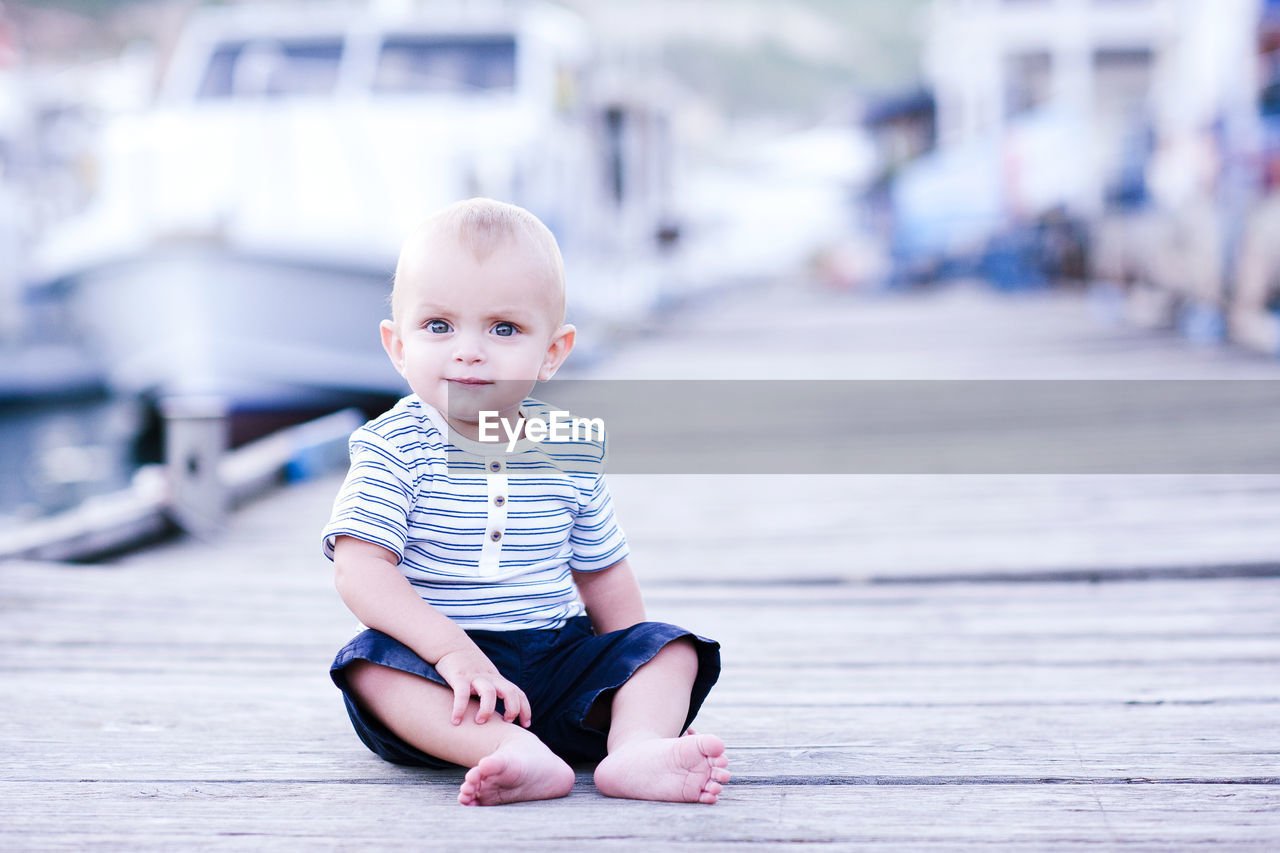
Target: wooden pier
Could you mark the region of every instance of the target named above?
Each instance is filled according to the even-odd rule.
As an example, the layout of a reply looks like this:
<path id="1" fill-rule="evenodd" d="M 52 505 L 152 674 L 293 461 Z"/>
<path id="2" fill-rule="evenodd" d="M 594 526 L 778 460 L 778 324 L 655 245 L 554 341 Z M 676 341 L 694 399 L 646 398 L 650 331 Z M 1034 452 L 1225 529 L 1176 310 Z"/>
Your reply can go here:
<path id="1" fill-rule="evenodd" d="M 395 768 L 370 755 L 352 734 L 326 665 L 356 626 L 337 598 L 317 537 L 341 476 L 337 473 L 277 491 L 240 509 L 213 540 L 181 539 L 99 565 L 6 562 L 0 574 L 0 849 L 563 849 L 772 848 L 804 843 L 836 849 L 1011 848 L 1276 849 L 1280 832 L 1280 475 L 1036 476 L 666 476 L 627 474 L 610 477 L 652 617 L 684 624 L 723 642 L 725 671 L 696 725 L 726 738 L 735 778 L 715 808 L 619 801 L 596 795 L 586 770 L 568 799 L 490 809 L 463 809 L 454 803 L 459 774 Z M 1280 364 L 1226 350 L 1196 349 L 1175 337 L 1108 324 L 1082 295 L 1059 294 L 1007 299 L 968 289 L 929 297 L 869 300 L 797 287 L 719 297 L 656 326 L 594 375 L 641 377 L 1280 378 Z"/>

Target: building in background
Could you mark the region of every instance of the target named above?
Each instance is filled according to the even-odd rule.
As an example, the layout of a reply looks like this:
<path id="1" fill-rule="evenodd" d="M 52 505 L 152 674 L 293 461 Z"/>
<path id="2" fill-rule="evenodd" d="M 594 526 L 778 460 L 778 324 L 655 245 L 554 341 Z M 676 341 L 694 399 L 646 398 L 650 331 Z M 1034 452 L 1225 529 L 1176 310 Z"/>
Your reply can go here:
<path id="1" fill-rule="evenodd" d="M 1253 168 L 1240 168 L 1247 178 L 1256 180 L 1261 198 L 1247 208 L 1241 235 L 1238 263 L 1229 302 L 1229 329 L 1233 338 L 1253 348 L 1280 355 L 1280 0 L 1266 0 L 1258 23 L 1255 58 L 1258 77 L 1250 93 L 1256 100 L 1260 131 L 1256 154 L 1252 159 Z"/>
<path id="2" fill-rule="evenodd" d="M 1006 157 L 1026 153 L 1026 165 L 1039 165 L 1034 152 L 1017 150 L 1033 127 L 1050 121 L 1072 124 L 1067 162 L 1058 162 L 1072 177 L 1028 189 L 1025 197 L 1012 200 L 1033 207 L 1051 201 L 1063 201 L 1085 213 L 1100 214 L 1110 203 L 1139 201 L 1135 170 L 1158 143 L 1177 147 L 1225 122 L 1251 122 L 1252 47 L 1260 0 L 1002 0 L 937 0 L 932 10 L 924 58 L 925 71 L 936 99 L 940 145 L 945 149 L 997 133 L 1015 147 Z M 1020 162 L 1007 167 L 1032 184 Z M 1191 190 L 1180 186 L 1163 191 L 1171 195 Z"/>
<path id="3" fill-rule="evenodd" d="M 997 281 L 1032 281 L 1073 266 L 1126 289 L 1129 315 L 1146 324 L 1179 326 L 1191 337 L 1209 341 L 1230 333 L 1264 349 L 1277 349 L 1264 335 L 1244 335 L 1232 317 L 1242 281 L 1274 278 L 1259 246 L 1276 242 L 1276 231 L 1259 218 L 1258 200 L 1273 182 L 1275 89 L 1276 1 L 1258 0 L 935 0 L 928 15 L 923 64 L 936 107 L 937 148 L 898 171 L 892 191 L 899 255 L 908 258 L 966 258 Z M 1074 232 L 1091 263 L 1063 263 Z M 1250 312 L 1270 303 L 1254 294 Z"/>

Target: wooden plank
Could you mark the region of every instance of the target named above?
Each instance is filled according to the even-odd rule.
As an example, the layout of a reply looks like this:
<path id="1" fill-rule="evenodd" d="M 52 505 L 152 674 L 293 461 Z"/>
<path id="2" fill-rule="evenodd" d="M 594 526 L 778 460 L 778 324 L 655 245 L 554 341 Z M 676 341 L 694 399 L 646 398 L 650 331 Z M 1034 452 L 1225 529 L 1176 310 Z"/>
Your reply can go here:
<path id="1" fill-rule="evenodd" d="M 1210 667 L 1266 668 L 1280 662 L 1280 636 L 1271 607 L 1277 585 L 1259 586 L 1256 600 L 1233 612 L 1229 602 L 1203 595 L 1204 612 L 1164 610 L 1154 601 L 1128 609 L 1126 596 L 1109 603 L 1101 593 L 1087 606 L 1053 588 L 1039 587 L 1045 602 L 1038 616 L 1035 601 L 1013 595 L 1003 608 L 997 598 L 923 601 L 849 604 L 716 604 L 656 602 L 650 606 L 654 617 L 693 627 L 723 642 L 725 664 L 769 671 L 790 666 L 816 667 L 854 677 L 865 671 L 997 668 L 1037 668 L 1066 679 L 1081 669 L 1158 667 L 1196 672 Z M 65 607 L 14 612 L 0 630 L 0 671 L 99 669 L 112 672 L 186 670 L 212 673 L 223 669 L 286 670 L 295 665 L 323 665 L 355 629 L 348 616 L 325 600 L 326 619 L 315 618 L 321 609 L 307 610 L 310 598 L 270 613 L 253 607 L 229 618 L 232 601 L 177 610 L 173 598 L 136 600 L 123 613 L 99 614 L 92 609 Z M 163 625 L 168 639 L 162 649 L 153 648 L 154 631 Z M 742 630 L 763 614 L 771 620 L 766 630 Z M 96 623 L 92 636 L 83 630 L 87 619 Z"/>
<path id="2" fill-rule="evenodd" d="M 840 578 L 859 580 L 925 575 L 1049 572 L 1066 570 L 1177 567 L 1210 564 L 1275 562 L 1280 550 L 1280 527 L 1272 523 L 1280 511 L 1280 478 L 1256 476 L 1230 478 L 1142 477 L 791 477 L 631 476 L 611 476 L 614 498 L 626 523 L 637 565 L 651 578 L 775 579 Z M 735 540 L 745 533 L 751 536 L 752 548 L 735 548 Z M 663 494 L 679 494 L 679 500 L 664 499 Z M 723 558 L 732 549 L 732 564 Z"/>
<path id="3" fill-rule="evenodd" d="M 933 630 L 908 646 L 890 631 L 832 632 L 782 631 L 766 637 L 741 636 L 731 628 L 727 617 L 679 620 L 721 640 L 725 667 L 748 670 L 752 678 L 792 666 L 845 674 L 854 679 L 867 670 L 930 670 L 949 666 L 961 670 L 990 667 L 1034 667 L 1069 677 L 1069 670 L 1152 665 L 1196 671 L 1205 667 L 1237 666 L 1264 667 L 1280 663 L 1280 639 L 1273 635 L 1197 635 L 1187 636 L 1124 634 L 1099 637 L 1002 634 L 963 636 Z M 262 672 L 326 665 L 345 638 L 345 632 L 332 631 L 333 643 L 323 646 L 302 643 L 285 632 L 256 632 L 248 636 L 223 628 L 197 638 L 177 637 L 163 653 L 152 650 L 143 638 L 106 636 L 99 643 L 83 637 L 44 640 L 11 647 L 0 661 L 0 672 L 74 672 L 91 669 L 114 672 L 190 671 L 199 673 L 240 670 Z M 277 641 L 275 649 L 262 646 Z"/>
<path id="4" fill-rule="evenodd" d="M 894 664 L 848 667 L 800 662 L 765 665 L 746 661 L 727 667 L 716 691 L 724 700 L 770 706 L 794 703 L 852 705 L 930 705 L 971 706 L 979 704 L 1117 704 L 1151 702 L 1280 701 L 1280 660 L 1223 664 L 1211 661 L 1198 665 L 1157 663 L 1093 664 L 1042 667 L 1034 664 L 927 664 L 908 666 Z M 327 657 L 316 656 L 310 660 L 248 662 L 225 658 L 197 660 L 183 665 L 143 660 L 99 659 L 87 648 L 79 653 L 102 662 L 91 668 L 81 664 L 8 668 L 34 689 L 57 691 L 59 683 L 71 680 L 81 683 L 77 690 L 106 690 L 115 679 L 130 675 L 154 690 L 164 682 L 179 690 L 197 689 L 201 683 L 233 682 L 245 676 L 275 679 L 285 677 L 309 662 L 317 678 L 327 670 Z"/>
<path id="5" fill-rule="evenodd" d="M 662 334 L 621 352 L 593 371 L 611 378 L 676 379 L 729 378 L 794 379 L 798 370 L 805 378 L 932 379 L 942 378 L 993 379 L 1277 378 L 1280 368 L 1274 361 L 1227 349 L 1205 350 L 1191 347 L 1175 336 L 1139 332 L 1116 323 L 1099 323 L 1099 305 L 1080 294 L 1060 291 L 1001 298 L 983 286 L 953 286 L 929 296 L 910 294 L 871 299 L 839 298 L 796 280 L 768 289 L 731 294 L 663 321 Z M 741 330 L 758 327 L 763 316 L 768 316 L 769 347 Z"/>
<path id="6" fill-rule="evenodd" d="M 1194 477 L 848 477 L 826 476 L 797 477 L 612 475 L 614 497 L 629 534 L 637 566 L 647 581 L 864 579 L 985 572 L 1026 573 L 1077 569 L 1158 568 L 1243 563 L 1276 563 L 1280 548 L 1280 478 L 1270 476 Z M 256 514 L 252 506 L 236 517 L 237 541 L 251 536 L 297 558 L 318 555 L 317 535 L 327 516 L 341 478 L 329 477 L 287 491 L 288 511 L 296 520 L 284 531 L 270 522 L 276 503 Z M 743 534 L 750 534 L 751 548 L 735 547 Z M 325 574 L 326 562 L 317 558 L 310 569 Z"/>
<path id="7" fill-rule="evenodd" d="M 867 587 L 838 581 L 824 584 L 680 584 L 673 581 L 645 583 L 646 596 L 656 613 L 695 625 L 711 620 L 721 625 L 735 610 L 767 609 L 783 632 L 792 621 L 809 629 L 873 638 L 879 634 L 899 632 L 905 621 L 926 638 L 942 633 L 961 639 L 1006 636 L 1023 640 L 1036 634 L 1068 641 L 1072 636 L 1198 638 L 1280 634 L 1279 593 L 1273 578 L 1188 586 L 1187 582 L 1094 584 Z M 283 611 L 341 637 L 355 624 L 333 592 L 330 567 L 322 558 L 260 574 L 231 572 L 225 562 L 244 558 L 231 554 L 155 551 L 146 563 L 132 563 L 129 575 L 96 569 L 8 564 L 0 572 L 0 601 L 13 609 L 0 629 L 0 636 L 83 636 L 85 618 L 99 619 L 92 638 L 105 640 L 144 635 L 148 623 L 138 623 L 139 613 L 173 624 L 174 641 L 221 638 L 207 633 L 232 624 L 240 631 L 277 631 L 279 620 L 259 619 L 265 614 Z M 68 595 L 69 590 L 91 581 L 97 595 Z M 247 557 L 250 561 L 278 559 L 271 552 Z M 229 611 L 245 607 L 245 619 Z M 184 569 L 172 569 L 176 559 Z"/>
<path id="8" fill-rule="evenodd" d="M 837 845 L 988 847 L 993 845 L 1054 848 L 1092 844 L 1168 849 L 1214 844 L 1237 848 L 1273 849 L 1280 818 L 1273 794 L 1255 785 L 994 785 L 738 786 L 714 808 L 606 800 L 581 783 L 567 799 L 491 810 L 456 808 L 452 786 L 397 781 L 389 784 L 305 784 L 205 783 L 86 783 L 73 803 L 62 800 L 47 785 L 3 784 L 0 843 L 9 848 L 42 846 L 42 840 L 78 847 L 103 846 L 149 849 L 300 846 L 334 849 L 430 846 L 434 849 L 473 849 L 477 838 L 517 838 L 521 849 L 549 850 L 580 842 L 609 849 L 648 849 L 671 846 L 806 843 Z"/>
<path id="9" fill-rule="evenodd" d="M 1129 779 L 1276 779 L 1280 737 L 1272 732 L 1275 706 L 1221 704 L 1194 706 L 979 708 L 853 707 L 838 711 L 801 705 L 780 710 L 718 702 L 709 704 L 696 725 L 727 737 L 735 777 L 742 781 L 780 777 L 794 780 L 898 778 L 997 781 L 1010 778 Z M 348 727 L 336 690 L 291 686 L 274 694 L 261 691 L 225 697 L 226 691 L 175 695 L 137 691 L 127 701 L 87 702 L 83 696 L 53 694 L 60 708 L 14 703 L 10 720 L 0 730 L 8 749 L 6 778 L 33 780 L 303 780 L 386 779 L 394 769 L 370 755 Z M 227 733 L 211 750 L 210 736 L 217 732 Z M 145 709 L 136 707 L 141 696 L 149 697 Z M 17 734 L 44 731 L 43 737 Z"/>

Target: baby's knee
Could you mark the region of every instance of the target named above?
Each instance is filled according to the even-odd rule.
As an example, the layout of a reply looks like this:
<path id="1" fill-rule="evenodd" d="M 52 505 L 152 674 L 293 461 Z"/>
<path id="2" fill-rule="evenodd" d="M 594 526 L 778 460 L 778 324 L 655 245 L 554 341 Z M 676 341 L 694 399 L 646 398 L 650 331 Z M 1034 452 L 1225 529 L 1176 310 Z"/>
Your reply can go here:
<path id="1" fill-rule="evenodd" d="M 382 693 L 388 688 L 397 675 L 396 671 L 384 666 L 365 660 L 356 660 L 343 667 L 342 674 L 349 689 L 357 698 L 364 700 Z"/>
<path id="2" fill-rule="evenodd" d="M 670 642 L 660 650 L 655 659 L 661 658 L 667 666 L 676 666 L 696 672 L 698 665 L 698 655 L 696 647 L 692 639 L 688 637 L 681 637 Z"/>

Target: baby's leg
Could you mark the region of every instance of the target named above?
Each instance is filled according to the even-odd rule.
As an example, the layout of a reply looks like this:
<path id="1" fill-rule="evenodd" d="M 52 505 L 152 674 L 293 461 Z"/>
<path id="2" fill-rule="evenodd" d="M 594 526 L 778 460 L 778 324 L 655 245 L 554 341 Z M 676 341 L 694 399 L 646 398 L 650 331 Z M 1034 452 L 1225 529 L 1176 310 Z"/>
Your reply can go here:
<path id="1" fill-rule="evenodd" d="M 530 732 L 495 715 L 481 726 L 473 722 L 479 703 L 473 699 L 459 726 L 451 725 L 452 690 L 416 675 L 364 661 L 355 661 L 346 668 L 346 677 L 359 702 L 404 741 L 433 756 L 470 768 L 460 788 L 459 802 L 465 805 L 493 805 L 528 800 L 557 798 L 568 794 L 574 783 L 574 771 Z"/>
<path id="2" fill-rule="evenodd" d="M 715 803 L 724 783 L 730 779 L 722 740 L 712 734 L 698 734 L 680 738 L 698 665 L 697 654 L 691 641 L 684 639 L 670 643 L 640 669 L 613 696 L 607 755 L 594 772 L 597 788 L 608 796 L 661 801 Z"/>

